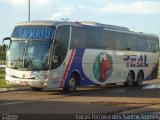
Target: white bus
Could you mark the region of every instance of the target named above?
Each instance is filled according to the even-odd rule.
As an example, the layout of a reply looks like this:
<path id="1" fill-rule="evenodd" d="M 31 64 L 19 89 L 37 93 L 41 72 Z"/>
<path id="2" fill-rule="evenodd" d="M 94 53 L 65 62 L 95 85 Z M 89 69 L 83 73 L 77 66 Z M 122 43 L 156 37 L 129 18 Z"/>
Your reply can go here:
<path id="1" fill-rule="evenodd" d="M 31 87 L 34 91 L 38 91 L 44 88 L 63 88 L 64 91 L 73 92 L 75 91 L 77 86 L 90 85 L 101 85 L 110 84 L 123 83 L 128 86 L 141 85 L 143 80 L 151 80 L 157 78 L 158 74 L 159 48 L 159 39 L 157 35 L 140 33 L 131 31 L 128 28 L 91 22 L 78 22 L 56 21 L 32 21 L 28 22 L 22 22 L 17 24 L 14 29 L 10 37 L 4 38 L 2 41 L 9 40 L 10 42 L 6 57 L 6 82 L 9 84 L 23 86 L 27 86 Z"/>

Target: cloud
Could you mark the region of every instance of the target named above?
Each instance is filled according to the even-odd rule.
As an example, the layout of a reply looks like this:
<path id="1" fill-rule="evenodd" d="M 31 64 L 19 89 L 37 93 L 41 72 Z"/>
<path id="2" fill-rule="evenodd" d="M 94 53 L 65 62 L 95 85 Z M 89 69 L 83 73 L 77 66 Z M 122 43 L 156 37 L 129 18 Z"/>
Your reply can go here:
<path id="1" fill-rule="evenodd" d="M 80 9 L 85 9 L 88 8 L 84 5 L 78 5 L 77 8 Z"/>
<path id="2" fill-rule="evenodd" d="M 102 7 L 96 11 L 103 13 L 111 13 L 126 14 L 160 14 L 160 4 L 159 0 L 158 2 L 146 0 L 142 1 L 138 0 L 140 1 L 136 1 L 131 3 L 112 3 L 108 4 L 104 7 Z"/>
<path id="3" fill-rule="evenodd" d="M 52 0 L 34 0 L 33 2 L 38 5 L 48 5 L 52 2 L 54 2 L 54 0 L 50 1 Z"/>
<path id="4" fill-rule="evenodd" d="M 54 0 L 30 0 L 30 3 L 33 5 L 37 5 L 35 6 L 42 5 L 40 6 L 48 5 L 52 2 L 54 2 Z M 24 5 L 28 4 L 28 0 L 4 0 L 7 2 L 14 5 L 24 6 Z"/>
<path id="5" fill-rule="evenodd" d="M 48 19 L 54 20 L 59 19 L 65 16 L 66 15 L 68 15 L 68 13 L 66 13 L 58 12 L 54 14 L 49 18 Z"/>
<path id="6" fill-rule="evenodd" d="M 27 0 L 5 0 L 6 2 L 17 5 L 23 5 L 27 3 Z"/>
<path id="7" fill-rule="evenodd" d="M 51 17 L 50 17 L 47 19 L 55 20 L 63 18 L 68 19 L 67 17 L 68 17 L 75 11 L 74 7 L 65 7 L 62 9 L 60 9 L 55 12 L 54 13 Z"/>

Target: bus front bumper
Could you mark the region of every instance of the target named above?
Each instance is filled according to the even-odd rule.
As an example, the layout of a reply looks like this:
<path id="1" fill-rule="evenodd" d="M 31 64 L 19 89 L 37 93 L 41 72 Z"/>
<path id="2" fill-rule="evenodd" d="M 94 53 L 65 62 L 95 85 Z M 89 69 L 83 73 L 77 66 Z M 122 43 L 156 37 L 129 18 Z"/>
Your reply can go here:
<path id="1" fill-rule="evenodd" d="M 12 85 L 21 86 L 26 87 L 26 86 L 30 87 L 43 88 L 47 88 L 48 86 L 48 82 L 46 80 L 42 79 L 21 79 L 13 78 L 6 76 L 6 83 Z"/>

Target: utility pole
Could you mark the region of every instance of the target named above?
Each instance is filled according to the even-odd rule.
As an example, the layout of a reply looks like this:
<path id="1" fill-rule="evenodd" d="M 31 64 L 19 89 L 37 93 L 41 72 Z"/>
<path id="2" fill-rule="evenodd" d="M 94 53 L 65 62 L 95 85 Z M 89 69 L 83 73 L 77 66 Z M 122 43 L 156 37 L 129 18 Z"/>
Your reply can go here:
<path id="1" fill-rule="evenodd" d="M 30 0 L 28 0 L 28 21 L 30 21 Z"/>

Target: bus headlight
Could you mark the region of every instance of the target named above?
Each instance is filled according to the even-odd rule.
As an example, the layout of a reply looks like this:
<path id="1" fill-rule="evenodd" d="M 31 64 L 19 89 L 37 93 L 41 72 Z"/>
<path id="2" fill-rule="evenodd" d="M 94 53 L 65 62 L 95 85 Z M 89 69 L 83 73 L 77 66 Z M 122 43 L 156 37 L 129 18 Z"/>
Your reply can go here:
<path id="1" fill-rule="evenodd" d="M 44 82 L 46 83 L 42 83 L 44 84 L 41 86 L 46 87 L 48 86 L 48 82 Z"/>
<path id="2" fill-rule="evenodd" d="M 39 79 L 46 79 L 44 80 L 48 79 L 48 76 L 47 75 L 41 75 L 43 76 L 38 76 Z"/>

